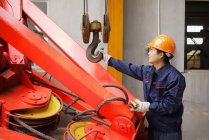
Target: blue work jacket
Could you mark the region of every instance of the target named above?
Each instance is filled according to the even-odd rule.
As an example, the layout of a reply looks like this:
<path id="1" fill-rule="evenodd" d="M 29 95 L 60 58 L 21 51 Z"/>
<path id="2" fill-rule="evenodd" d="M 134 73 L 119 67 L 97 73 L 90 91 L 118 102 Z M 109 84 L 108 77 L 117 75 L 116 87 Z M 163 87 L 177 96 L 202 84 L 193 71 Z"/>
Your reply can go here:
<path id="1" fill-rule="evenodd" d="M 183 108 L 182 99 L 184 90 L 186 86 L 184 76 L 177 70 L 172 65 L 168 64 L 165 65 L 161 68 L 156 71 L 154 65 L 134 65 L 130 63 L 112 58 L 109 59 L 108 65 L 113 67 L 117 70 L 134 78 L 143 82 L 144 97 L 145 101 L 150 102 L 149 110 L 146 114 L 147 119 L 149 123 L 149 128 L 157 131 L 166 132 L 173 132 L 180 131 L 182 122 Z"/>

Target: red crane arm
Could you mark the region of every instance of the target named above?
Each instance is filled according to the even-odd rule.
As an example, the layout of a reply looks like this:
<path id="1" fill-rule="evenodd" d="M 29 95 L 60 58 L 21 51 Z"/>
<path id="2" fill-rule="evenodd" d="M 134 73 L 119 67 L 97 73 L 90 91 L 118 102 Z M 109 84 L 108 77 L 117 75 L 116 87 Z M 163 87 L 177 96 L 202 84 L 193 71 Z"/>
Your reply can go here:
<path id="1" fill-rule="evenodd" d="M 9 14 L 9 13 L 0 7 L 0 36 L 8 42 L 14 47 L 27 57 L 49 73 L 58 80 L 84 100 L 93 107 L 96 108 L 103 100 L 115 96 L 106 90 L 93 78 L 82 70 L 73 62 L 65 57 L 53 48 L 50 46 L 33 32 L 20 22 Z M 133 113 L 129 111 L 129 107 L 122 103 L 118 103 L 110 103 L 106 105 L 101 110 L 101 114 L 105 116 L 107 119 L 111 120 L 117 116 L 123 116 L 132 119 Z"/>
<path id="2" fill-rule="evenodd" d="M 135 97 L 121 84 L 114 79 L 100 64 L 96 63 L 91 63 L 86 57 L 85 49 L 79 46 L 79 44 L 77 43 L 49 18 L 39 9 L 32 3 L 28 0 L 23 0 L 23 10 L 26 15 L 41 29 L 43 33 L 47 35 L 47 36 L 63 53 L 79 67 L 84 71 L 93 77 L 100 85 L 109 84 L 113 84 L 118 85 L 127 91 L 128 94 L 130 99 L 134 99 Z M 124 97 L 119 90 L 112 88 L 110 91 L 116 96 L 123 97 Z"/>

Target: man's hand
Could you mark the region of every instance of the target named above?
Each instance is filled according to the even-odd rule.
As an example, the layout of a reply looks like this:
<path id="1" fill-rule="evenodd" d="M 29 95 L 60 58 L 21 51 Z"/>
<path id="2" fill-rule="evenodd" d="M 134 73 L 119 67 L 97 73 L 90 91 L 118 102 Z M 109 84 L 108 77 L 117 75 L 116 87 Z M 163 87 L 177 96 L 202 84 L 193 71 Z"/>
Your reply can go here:
<path id="1" fill-rule="evenodd" d="M 101 49 L 100 51 L 103 55 L 103 60 L 107 65 L 108 63 L 108 62 L 111 57 L 112 56 L 108 54 L 103 50 L 105 49 Z"/>
<path id="2" fill-rule="evenodd" d="M 150 103 L 148 102 L 141 102 L 140 100 L 136 99 L 133 101 L 137 104 L 137 108 L 132 108 L 129 110 L 134 111 L 141 112 L 145 112 L 149 111 L 149 109 Z"/>

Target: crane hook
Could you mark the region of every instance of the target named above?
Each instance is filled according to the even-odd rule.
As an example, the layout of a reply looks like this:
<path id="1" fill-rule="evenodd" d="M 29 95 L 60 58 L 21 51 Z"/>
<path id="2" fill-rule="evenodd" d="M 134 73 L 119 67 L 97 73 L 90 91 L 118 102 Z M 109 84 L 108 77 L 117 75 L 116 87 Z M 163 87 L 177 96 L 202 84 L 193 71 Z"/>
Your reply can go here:
<path id="1" fill-rule="evenodd" d="M 91 33 L 92 31 L 93 33 L 93 38 L 92 42 L 88 47 L 86 51 L 86 55 L 88 60 L 94 63 L 96 63 L 102 60 L 103 58 L 103 56 L 101 52 L 99 52 L 95 53 L 95 51 L 99 43 L 101 42 L 99 38 L 99 33 L 101 30 L 101 23 L 96 20 L 92 22 L 90 26 Z"/>
<path id="2" fill-rule="evenodd" d="M 96 20 L 90 23 L 88 12 L 88 0 L 84 0 L 84 11 L 82 19 L 82 34 L 83 42 L 87 44 L 88 42 L 89 44 L 90 34 L 92 31 L 93 33 L 93 39 L 90 45 L 87 47 L 86 54 L 87 59 L 91 62 L 96 63 L 102 60 L 103 58 L 103 56 L 101 52 L 95 52 L 99 43 L 101 42 L 99 38 L 99 33 L 102 32 L 102 36 L 103 40 L 104 43 L 108 43 L 109 39 L 110 29 L 110 24 L 108 14 L 108 0 L 105 0 L 105 13 L 103 17 L 103 22 L 102 26 L 101 23 Z"/>

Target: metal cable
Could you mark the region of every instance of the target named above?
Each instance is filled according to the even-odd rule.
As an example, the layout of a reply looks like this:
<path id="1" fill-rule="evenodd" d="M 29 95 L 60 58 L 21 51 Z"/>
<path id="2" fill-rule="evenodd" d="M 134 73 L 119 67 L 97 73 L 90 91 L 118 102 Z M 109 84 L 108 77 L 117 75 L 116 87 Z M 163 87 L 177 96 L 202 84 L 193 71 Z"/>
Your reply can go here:
<path id="1" fill-rule="evenodd" d="M 92 117 L 98 115 L 94 112 L 96 112 L 96 110 L 90 109 L 89 110 L 81 111 L 74 116 L 73 119 L 74 120 L 81 120 L 88 119 Z M 87 114 L 90 113 L 92 114 Z"/>
<path id="2" fill-rule="evenodd" d="M 83 120 L 92 118 L 92 117 L 97 115 L 96 112 L 96 110 L 92 109 L 82 111 L 72 108 L 67 108 L 72 110 L 74 111 L 68 112 L 67 113 L 66 109 L 63 109 L 66 111 L 63 113 L 71 115 L 72 114 L 74 114 L 74 118 L 73 116 L 72 120 Z M 68 105 L 63 105 L 66 106 Z"/>
<path id="3" fill-rule="evenodd" d="M 86 13 L 88 13 L 88 0 L 86 0 Z"/>
<path id="4" fill-rule="evenodd" d="M 17 118 L 13 118 L 14 120 L 25 128 L 31 132 L 44 139 L 49 140 L 58 140 L 54 138 L 40 132 L 28 125 L 19 119 Z"/>
<path id="5" fill-rule="evenodd" d="M 103 85 L 103 87 L 112 87 L 120 89 L 124 94 L 125 95 L 125 99 L 121 97 L 113 97 L 105 100 L 100 104 L 98 106 L 96 110 L 90 110 L 80 111 L 76 109 L 71 106 L 73 104 L 79 99 L 81 99 L 78 96 L 66 91 L 52 85 L 38 80 L 33 80 L 36 82 L 55 89 L 59 90 L 72 96 L 76 98 L 73 102 L 68 105 L 64 103 L 64 106 L 67 108 L 62 111 L 66 114 L 76 114 L 74 118 L 73 116 L 73 119 L 81 120 L 88 119 L 92 119 L 97 121 L 108 126 L 110 126 L 110 124 L 101 120 L 98 119 L 93 116 L 97 116 L 96 115 L 100 117 L 102 116 L 99 113 L 100 109 L 106 104 L 113 101 L 121 101 L 125 103 L 126 104 L 128 104 L 129 100 L 129 98 L 127 92 L 121 87 L 116 85 L 106 84 L 108 85 Z M 70 112 L 68 112 L 66 111 L 69 109 L 74 110 Z M 89 113 L 92 112 L 92 114 L 86 114 Z"/>
<path id="6" fill-rule="evenodd" d="M 64 109 L 64 113 L 67 114 L 67 110 L 74 104 L 79 100 L 79 97 L 76 97 L 71 103 L 67 105 L 68 106 Z"/>
<path id="7" fill-rule="evenodd" d="M 108 13 L 108 0 L 105 0 L 105 15 L 109 14 Z"/>
<path id="8" fill-rule="evenodd" d="M 109 84 L 105 84 L 107 85 L 103 85 L 103 87 L 112 87 L 117 88 L 122 91 L 125 96 L 126 102 L 127 105 L 129 102 L 129 97 L 127 93 L 122 87 L 115 85 Z"/>
<path id="9" fill-rule="evenodd" d="M 104 100 L 102 103 L 101 102 L 97 108 L 96 112 L 98 116 L 100 116 L 99 112 L 104 105 L 110 102 L 115 101 L 121 101 L 125 103 L 126 103 L 126 100 L 124 98 L 118 97 L 114 97 Z"/>
<path id="10" fill-rule="evenodd" d="M 88 0 L 84 0 L 84 15 L 88 13 Z"/>
<path id="11" fill-rule="evenodd" d="M 109 123 L 102 120 L 98 118 L 89 116 L 84 118 L 87 119 L 91 119 L 96 121 L 109 127 L 112 125 L 110 124 Z M 68 108 L 74 111 L 68 112 L 65 113 L 69 115 L 73 114 L 74 114 L 74 115 L 79 113 L 83 111 L 81 111 L 76 109 L 72 107 Z M 83 120 L 83 118 L 82 117 L 84 116 L 79 116 L 79 117 L 76 118 L 79 119 Z M 64 103 L 64 106 L 66 106 L 68 105 Z M 84 113 L 80 113 L 82 114 Z M 92 116 L 94 116 L 93 114 Z"/>
<path id="12" fill-rule="evenodd" d="M 85 16 L 85 0 L 83 0 L 84 6 L 84 12 L 83 10 Z"/>
<path id="13" fill-rule="evenodd" d="M 78 98 L 81 100 L 83 99 L 80 99 L 77 95 L 73 94 L 71 93 L 73 92 L 69 92 L 65 90 L 59 88 L 48 83 L 41 81 L 35 79 L 34 82 L 36 82 L 45 86 L 47 86 L 55 89 L 65 93 L 73 97 Z"/>
<path id="14" fill-rule="evenodd" d="M 99 105 L 97 109 L 96 110 L 96 114 L 101 117 L 101 115 L 99 115 L 99 112 L 102 107 L 106 104 L 113 101 L 122 101 L 126 104 L 128 104 L 129 100 L 129 98 L 127 92 L 122 88 L 116 85 L 103 85 L 103 87 L 112 87 L 120 89 L 124 94 L 126 99 L 125 99 L 121 97 L 113 97 L 105 100 L 100 104 Z M 88 113 L 90 112 L 94 112 L 94 110 L 86 110 L 84 111 L 79 112 L 76 116 L 75 114 L 75 117 L 72 119 L 79 119 L 77 120 L 82 119 L 87 119 L 92 117 L 96 115 L 94 114 L 93 114 L 82 116 L 85 114 L 88 112 Z M 66 108 L 64 112 L 67 114 L 67 110 Z M 74 112 L 70 112 L 71 114 Z M 67 108 L 69 108 L 68 106 Z"/>

